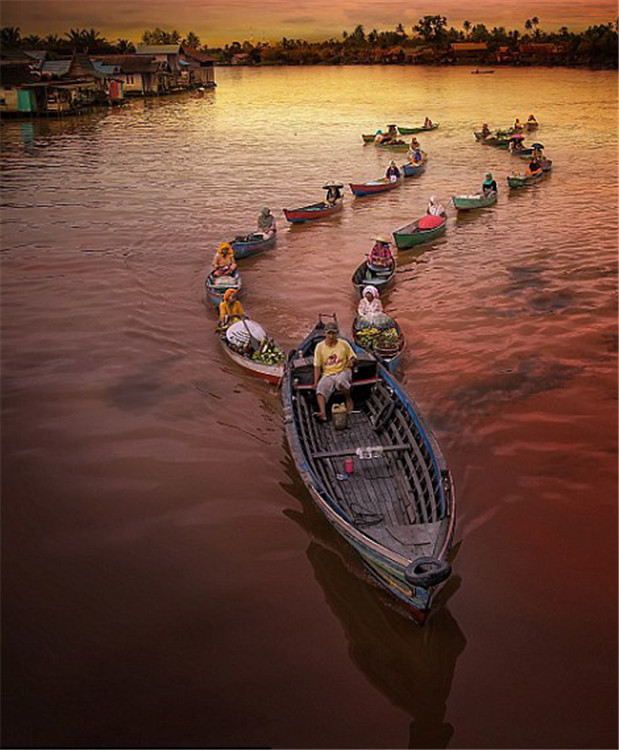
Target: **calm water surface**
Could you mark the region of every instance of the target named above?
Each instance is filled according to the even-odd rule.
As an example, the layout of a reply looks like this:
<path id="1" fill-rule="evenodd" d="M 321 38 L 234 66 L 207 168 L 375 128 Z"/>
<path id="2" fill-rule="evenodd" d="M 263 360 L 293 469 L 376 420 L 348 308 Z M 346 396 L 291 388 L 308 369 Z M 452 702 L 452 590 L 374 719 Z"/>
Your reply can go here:
<path id="1" fill-rule="evenodd" d="M 2 448 L 4 591 L 4 744 L 23 746 L 262 746 L 308 748 L 604 748 L 617 746 L 617 330 L 617 73 L 562 70 L 502 70 L 481 80 L 466 69 L 381 68 L 219 69 L 216 93 L 143 102 L 86 118 L 3 124 L 2 351 Z M 213 311 L 204 304 L 204 279 L 217 243 L 251 228 L 262 205 L 272 207 L 280 227 L 276 248 L 243 264 L 246 308 L 287 347 L 301 339 L 321 311 L 335 311 L 346 330 L 355 314 L 350 276 L 376 233 L 388 233 L 423 214 L 429 197 L 473 192 L 489 169 L 501 184 L 499 202 L 493 209 L 460 218 L 451 209 L 447 233 L 435 245 L 400 257 L 401 274 L 384 304 L 400 321 L 410 344 L 401 377 L 437 434 L 455 478 L 458 498 L 455 573 L 441 606 L 423 630 L 404 618 L 366 579 L 359 564 L 313 508 L 285 447 L 278 390 L 243 374 L 217 347 Z M 392 122 L 417 125 L 427 113 L 442 126 L 419 137 L 430 158 L 426 173 L 386 196 L 348 201 L 341 215 L 313 226 L 288 227 L 280 209 L 316 201 L 325 180 L 360 181 L 382 175 L 390 155 L 361 143 L 360 134 Z M 536 135 L 556 165 L 551 177 L 531 190 L 508 194 L 505 178 L 521 161 L 475 142 L 471 132 L 484 121 L 501 126 L 533 111 L 542 125 Z"/>

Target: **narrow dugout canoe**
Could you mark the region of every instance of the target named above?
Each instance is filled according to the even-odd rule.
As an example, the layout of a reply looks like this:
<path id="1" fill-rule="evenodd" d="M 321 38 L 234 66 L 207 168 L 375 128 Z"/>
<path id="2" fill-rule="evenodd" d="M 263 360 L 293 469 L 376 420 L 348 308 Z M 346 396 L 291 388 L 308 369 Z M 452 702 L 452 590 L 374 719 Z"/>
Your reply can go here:
<path id="1" fill-rule="evenodd" d="M 238 271 L 231 275 L 215 277 L 212 270 L 208 275 L 205 281 L 205 285 L 207 297 L 212 304 L 217 306 L 222 302 L 225 292 L 229 289 L 236 289 L 239 294 L 242 292 L 242 280 Z"/>
<path id="2" fill-rule="evenodd" d="M 368 264 L 367 260 L 360 264 L 355 271 L 352 277 L 352 281 L 353 285 L 361 297 L 365 288 L 370 285 L 376 287 L 380 294 L 392 284 L 395 278 L 396 266 L 395 258 L 389 267 L 380 270 Z"/>
<path id="3" fill-rule="evenodd" d="M 351 342 L 357 357 L 351 388 L 355 410 L 349 417 L 347 430 L 336 430 L 332 422 L 317 423 L 313 417 L 316 406 L 313 384 L 313 355 L 316 345 L 325 338 L 321 316 L 317 325 L 294 350 L 287 364 L 282 385 L 285 430 L 293 461 L 316 506 L 337 532 L 358 554 L 375 581 L 399 600 L 417 622 L 423 623 L 432 606 L 435 596 L 451 573 L 448 556 L 454 532 L 455 514 L 455 494 L 453 481 L 437 441 L 421 416 L 415 403 L 382 364 Z M 345 474 L 345 460 L 353 461 L 353 474 Z"/>
<path id="4" fill-rule="evenodd" d="M 439 127 L 439 123 L 435 123 L 430 127 L 422 127 L 424 126 L 407 128 L 402 127 L 398 127 L 399 132 L 403 135 L 409 135 L 422 132 L 427 132 L 435 130 Z"/>
<path id="5" fill-rule="evenodd" d="M 446 218 L 443 217 L 440 225 L 427 229 L 419 228 L 419 219 L 393 232 L 393 236 L 398 250 L 406 250 L 416 246 L 433 240 L 444 233 L 446 229 Z"/>
<path id="6" fill-rule="evenodd" d="M 487 207 L 496 203 L 498 198 L 498 192 L 494 191 L 486 195 L 482 192 L 471 195 L 452 196 L 452 201 L 455 208 L 460 211 L 470 210 Z"/>
<path id="7" fill-rule="evenodd" d="M 392 182 L 389 178 L 382 178 L 376 180 L 364 183 L 349 183 L 350 188 L 354 195 L 359 196 L 371 195 L 388 191 L 399 187 L 402 183 L 402 178 Z"/>
<path id="8" fill-rule="evenodd" d="M 508 184 L 511 189 L 517 189 L 530 186 L 541 181 L 545 174 L 541 168 L 538 172 L 530 176 L 508 176 L 507 178 Z"/>
<path id="9" fill-rule="evenodd" d="M 261 233 L 255 233 L 237 237 L 229 242 L 234 253 L 235 259 L 242 259 L 259 253 L 274 246 L 276 239 L 276 232 L 267 237 Z"/>
<path id="10" fill-rule="evenodd" d="M 343 200 L 333 206 L 325 202 L 321 202 L 292 210 L 283 209 L 284 216 L 290 223 L 302 223 L 308 221 L 312 221 L 332 215 L 340 211 L 343 206 Z"/>

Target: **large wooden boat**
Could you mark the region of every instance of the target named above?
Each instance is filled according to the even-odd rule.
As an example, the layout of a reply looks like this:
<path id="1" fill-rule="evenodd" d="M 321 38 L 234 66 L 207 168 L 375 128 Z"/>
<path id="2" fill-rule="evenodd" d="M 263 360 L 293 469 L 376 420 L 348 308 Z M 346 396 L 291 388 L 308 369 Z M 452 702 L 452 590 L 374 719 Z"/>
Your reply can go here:
<path id="1" fill-rule="evenodd" d="M 242 280 L 240 275 L 237 270 L 232 275 L 214 276 L 212 270 L 208 275 L 205 281 L 206 294 L 208 299 L 213 305 L 218 306 L 222 302 L 225 292 L 229 289 L 236 289 L 240 295 L 242 288 Z"/>
<path id="2" fill-rule="evenodd" d="M 317 507 L 340 535 L 357 553 L 375 580 L 400 600 L 418 622 L 423 622 L 432 605 L 435 595 L 450 575 L 451 569 L 447 559 L 454 532 L 455 514 L 455 495 L 453 481 L 435 437 L 424 422 L 414 402 L 376 358 L 352 344 L 358 358 L 351 389 L 356 410 L 349 415 L 348 429 L 336 430 L 333 422 L 319 423 L 312 417 L 316 407 L 313 383 L 313 351 L 324 336 L 322 315 L 317 325 L 292 353 L 285 370 L 282 387 L 286 437 L 297 469 Z M 346 473 L 346 463 L 350 467 L 350 458 L 353 463 L 353 473 Z"/>
<path id="3" fill-rule="evenodd" d="M 382 178 L 364 183 L 349 183 L 350 188 L 355 196 L 360 196 L 371 195 L 388 191 L 399 187 L 402 183 L 402 178 L 398 178 L 395 182 L 387 178 Z"/>
<path id="4" fill-rule="evenodd" d="M 276 239 L 276 233 L 274 232 L 267 237 L 262 232 L 258 232 L 244 236 L 240 236 L 229 242 L 234 253 L 235 259 L 241 259 L 252 256 L 272 247 L 275 243 Z"/>
<path id="5" fill-rule="evenodd" d="M 425 216 L 421 219 L 417 220 L 393 232 L 393 236 L 398 250 L 406 250 L 418 245 L 431 241 L 445 232 L 446 228 L 446 218 L 442 217 L 434 217 L 441 218 L 441 222 L 432 227 L 425 228 L 423 227 Z M 421 220 L 422 226 L 418 226 Z"/>
<path id="6" fill-rule="evenodd" d="M 371 266 L 367 260 L 360 264 L 355 271 L 352 277 L 352 282 L 361 297 L 366 286 L 374 286 L 381 293 L 389 287 L 395 279 L 396 263 L 395 258 L 389 267 L 379 269 L 375 266 Z"/>
<path id="7" fill-rule="evenodd" d="M 464 211 L 487 207 L 496 203 L 497 201 L 498 195 L 497 191 L 492 191 L 487 194 L 483 192 L 469 195 L 452 196 L 452 201 L 455 208 L 460 211 Z"/>
<path id="8" fill-rule="evenodd" d="M 325 202 L 321 202 L 296 209 L 283 209 L 284 216 L 290 223 L 301 223 L 311 221 L 330 216 L 340 211 L 343 206 L 343 201 L 341 200 L 334 205 Z"/>

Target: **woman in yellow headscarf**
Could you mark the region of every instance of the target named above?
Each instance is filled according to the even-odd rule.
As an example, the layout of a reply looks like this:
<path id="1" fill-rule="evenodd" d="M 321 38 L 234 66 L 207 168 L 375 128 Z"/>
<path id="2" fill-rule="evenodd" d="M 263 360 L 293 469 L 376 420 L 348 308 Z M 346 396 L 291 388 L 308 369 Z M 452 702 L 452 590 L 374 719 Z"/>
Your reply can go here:
<path id="1" fill-rule="evenodd" d="M 220 245 L 218 250 L 214 257 L 212 264 L 213 272 L 213 276 L 231 275 L 236 271 L 237 267 L 234 257 L 233 251 L 229 243 L 225 242 Z"/>
<path id="2" fill-rule="evenodd" d="M 241 303 L 237 299 L 237 289 L 227 289 L 222 300 L 219 307 L 219 328 L 226 328 L 232 323 L 245 317 L 245 313 Z"/>

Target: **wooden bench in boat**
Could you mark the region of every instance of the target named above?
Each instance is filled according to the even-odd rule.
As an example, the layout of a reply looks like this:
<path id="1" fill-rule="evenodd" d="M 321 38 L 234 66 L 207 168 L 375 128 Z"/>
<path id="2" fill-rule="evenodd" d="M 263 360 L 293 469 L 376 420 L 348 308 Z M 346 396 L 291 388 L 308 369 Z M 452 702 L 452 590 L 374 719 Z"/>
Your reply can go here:
<path id="1" fill-rule="evenodd" d="M 370 385 L 379 382 L 381 378 L 375 377 L 357 380 L 351 381 L 351 388 L 366 385 Z M 315 390 L 315 386 L 312 384 L 298 384 L 294 386 L 294 390 L 305 391 L 311 391 Z"/>
<path id="2" fill-rule="evenodd" d="M 411 449 L 411 445 L 407 443 L 402 443 L 402 444 L 370 446 L 360 446 L 357 448 L 353 448 L 342 450 L 323 452 L 316 452 L 311 454 L 313 458 L 330 458 L 351 456 L 358 455 L 358 451 L 379 451 L 379 457 L 386 452 L 409 450 Z M 365 460 L 370 458 L 373 456 L 368 456 L 363 459 Z"/>
<path id="3" fill-rule="evenodd" d="M 377 363 L 375 358 L 370 355 L 364 353 L 355 354 L 357 361 L 353 370 L 353 376 L 351 384 L 351 388 L 357 388 L 363 386 L 370 386 L 380 381 L 380 378 L 376 376 Z M 314 374 L 313 363 L 313 357 L 305 357 L 292 360 L 293 380 L 293 386 L 295 391 L 315 391 L 313 381 Z"/>

